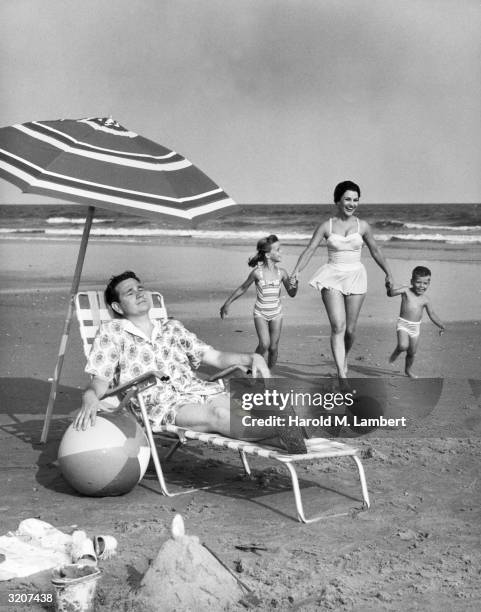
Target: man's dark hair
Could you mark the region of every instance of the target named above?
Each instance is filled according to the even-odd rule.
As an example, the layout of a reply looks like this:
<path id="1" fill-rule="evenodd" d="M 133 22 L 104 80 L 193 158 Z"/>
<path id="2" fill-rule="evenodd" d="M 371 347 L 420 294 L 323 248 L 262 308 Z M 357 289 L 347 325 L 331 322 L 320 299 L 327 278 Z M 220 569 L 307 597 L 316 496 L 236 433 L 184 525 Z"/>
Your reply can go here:
<path id="1" fill-rule="evenodd" d="M 361 195 L 360 187 L 357 184 L 349 180 L 338 183 L 335 188 L 333 196 L 334 198 L 334 204 L 340 201 L 343 195 L 347 191 L 353 191 L 357 192 L 359 198 Z"/>
<path id="2" fill-rule="evenodd" d="M 428 268 L 424 266 L 417 266 L 413 269 L 412 274 L 412 278 L 418 277 L 422 277 L 431 276 L 431 270 Z"/>
<path id="3" fill-rule="evenodd" d="M 120 274 L 112 276 L 109 281 L 106 288 L 104 293 L 105 301 L 108 306 L 111 306 L 113 302 L 119 302 L 119 296 L 117 290 L 117 285 L 123 281 L 132 278 L 136 280 L 140 283 L 141 282 L 137 275 L 132 271 L 126 271 Z"/>

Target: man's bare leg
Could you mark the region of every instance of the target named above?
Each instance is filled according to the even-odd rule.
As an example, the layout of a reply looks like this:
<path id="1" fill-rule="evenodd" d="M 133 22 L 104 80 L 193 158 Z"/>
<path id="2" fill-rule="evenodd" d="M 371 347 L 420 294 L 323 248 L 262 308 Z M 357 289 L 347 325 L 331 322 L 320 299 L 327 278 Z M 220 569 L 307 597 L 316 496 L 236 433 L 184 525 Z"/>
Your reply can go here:
<path id="1" fill-rule="evenodd" d="M 270 444 L 287 450 L 291 453 L 305 453 L 306 449 L 303 432 L 300 428 L 289 426 L 267 426 L 251 425 L 247 426 L 242 424 L 242 418 L 249 414 L 254 417 L 255 411 L 246 412 L 239 407 L 239 409 L 231 408 L 230 397 L 226 392 L 208 398 L 208 401 L 202 404 L 187 404 L 178 409 L 175 421 L 176 425 L 198 431 L 216 433 L 228 437 L 234 437 L 252 442 L 259 441 L 264 441 Z M 267 413 L 263 411 L 259 416 L 266 417 Z"/>

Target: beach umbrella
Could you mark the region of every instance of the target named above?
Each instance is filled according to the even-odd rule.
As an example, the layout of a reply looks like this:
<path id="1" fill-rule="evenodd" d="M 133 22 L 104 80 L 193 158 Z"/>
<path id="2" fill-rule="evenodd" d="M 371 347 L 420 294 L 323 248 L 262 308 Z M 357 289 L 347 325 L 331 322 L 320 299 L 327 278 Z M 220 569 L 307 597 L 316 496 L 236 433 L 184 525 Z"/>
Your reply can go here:
<path id="1" fill-rule="evenodd" d="M 212 180 L 183 156 L 155 142 L 126 129 L 111 117 L 28 122 L 0 128 L 0 176 L 19 187 L 23 192 L 54 197 L 62 201 L 87 204 L 88 209 L 72 284 L 70 299 L 44 423 L 41 441 L 46 441 L 73 312 L 74 297 L 77 293 L 95 207 L 150 217 L 172 217 L 184 224 L 190 224 L 194 219 L 220 213 L 225 208 L 235 206 L 235 202 Z"/>

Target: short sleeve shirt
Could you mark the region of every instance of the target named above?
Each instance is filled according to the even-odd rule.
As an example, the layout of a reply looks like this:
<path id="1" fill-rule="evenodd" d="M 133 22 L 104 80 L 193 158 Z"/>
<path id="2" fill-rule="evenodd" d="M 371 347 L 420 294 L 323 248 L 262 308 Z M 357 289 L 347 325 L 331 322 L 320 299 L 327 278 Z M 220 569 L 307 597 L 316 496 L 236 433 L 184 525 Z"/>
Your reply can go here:
<path id="1" fill-rule="evenodd" d="M 159 383 L 143 395 L 152 421 L 174 422 L 175 410 L 182 404 L 201 402 L 208 395 L 223 390 L 220 385 L 207 382 L 198 377 L 193 371 L 199 367 L 204 353 L 210 347 L 176 320 L 161 321 L 152 320 L 153 328 L 150 339 L 131 322 L 126 319 L 116 319 L 101 324 L 94 340 L 85 371 L 107 381 L 112 385 L 123 384 L 140 375 L 152 370 L 160 371 L 170 377 L 170 381 Z M 165 418 L 169 410 L 172 417 Z"/>

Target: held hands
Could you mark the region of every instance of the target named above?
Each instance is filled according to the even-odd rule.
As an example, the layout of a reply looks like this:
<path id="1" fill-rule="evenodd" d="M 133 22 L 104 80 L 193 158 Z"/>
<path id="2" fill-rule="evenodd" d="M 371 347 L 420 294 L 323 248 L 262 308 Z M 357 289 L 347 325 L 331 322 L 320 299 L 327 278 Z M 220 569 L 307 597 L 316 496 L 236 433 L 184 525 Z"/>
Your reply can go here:
<path id="1" fill-rule="evenodd" d="M 388 297 L 392 297 L 391 292 L 394 288 L 394 282 L 392 276 L 388 273 L 385 277 L 385 283 L 386 293 Z"/>
<path id="2" fill-rule="evenodd" d="M 287 276 L 287 281 L 288 282 L 284 281 L 285 287 L 289 296 L 292 298 L 296 296 L 298 291 L 298 281 L 297 274 L 292 274 Z"/>
<path id="3" fill-rule="evenodd" d="M 446 328 L 445 327 L 441 327 L 439 330 L 439 336 L 443 336 L 446 330 Z"/>
<path id="4" fill-rule="evenodd" d="M 289 286 L 293 289 L 297 290 L 298 286 L 299 279 L 298 278 L 299 272 L 297 271 L 293 271 L 288 277 Z"/>

